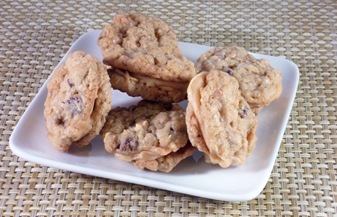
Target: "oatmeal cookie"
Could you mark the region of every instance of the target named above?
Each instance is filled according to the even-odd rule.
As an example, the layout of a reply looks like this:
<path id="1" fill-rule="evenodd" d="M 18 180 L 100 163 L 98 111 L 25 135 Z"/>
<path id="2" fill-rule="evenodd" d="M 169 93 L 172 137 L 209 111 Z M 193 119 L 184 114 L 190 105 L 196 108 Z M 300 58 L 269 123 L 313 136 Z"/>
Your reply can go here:
<path id="1" fill-rule="evenodd" d="M 123 108 L 119 107 L 111 110 L 108 115 L 107 120 L 100 134 L 104 139 L 104 144 L 107 152 L 112 153 L 119 159 L 130 162 L 138 160 L 146 161 L 150 161 L 177 151 L 186 145 L 188 141 L 186 127 L 184 110 L 178 105 L 171 105 L 146 101 L 141 101 L 136 106 L 132 106 L 129 108 Z"/>
<path id="2" fill-rule="evenodd" d="M 248 104 L 240 94 L 239 85 L 235 78 L 218 70 L 211 70 L 208 72 L 201 72 L 192 79 L 187 91 L 189 101 L 186 112 L 186 120 L 188 135 L 193 146 L 197 147 L 199 151 L 204 152 L 206 162 L 210 163 L 217 164 L 224 168 L 231 166 L 233 164 L 243 164 L 248 156 L 254 148 L 257 138 L 255 134 L 257 126 L 257 119 L 255 115 Z"/>
<path id="3" fill-rule="evenodd" d="M 116 14 L 113 18 L 111 23 L 103 28 L 97 42 L 101 50 L 103 57 L 103 62 L 113 68 L 110 73 L 113 88 L 120 89 L 132 96 L 138 96 L 145 91 L 152 92 L 148 95 L 142 94 L 143 99 L 160 101 L 167 102 L 177 102 L 185 99 L 188 83 L 196 73 L 193 63 L 183 56 L 179 48 L 176 35 L 173 30 L 163 21 L 155 17 L 138 14 Z M 158 89 L 162 84 L 164 84 L 164 89 Z M 115 77 L 120 82 L 114 82 Z M 168 94 L 163 98 L 163 94 Z M 172 94 L 174 91 L 176 95 Z"/>
<path id="4" fill-rule="evenodd" d="M 204 71 L 209 71 L 213 69 L 222 71 L 236 78 L 239 83 L 241 93 L 252 109 L 256 114 L 263 108 L 279 97 L 282 91 L 282 76 L 279 70 L 272 68 L 268 61 L 264 59 L 256 59 L 243 48 L 235 46 L 230 46 L 228 47 L 217 47 L 212 49 L 201 55 L 197 61 L 196 66 L 197 72 Z"/>
<path id="5" fill-rule="evenodd" d="M 44 106 L 44 115 L 49 138 L 53 145 L 59 150 L 67 152 L 73 142 L 81 146 L 87 145 L 99 132 L 105 123 L 105 119 L 111 107 L 111 98 L 110 94 L 111 87 L 106 67 L 100 61 L 88 54 L 82 51 L 77 51 L 68 55 L 66 62 L 56 69 L 47 86 L 48 94 Z"/>

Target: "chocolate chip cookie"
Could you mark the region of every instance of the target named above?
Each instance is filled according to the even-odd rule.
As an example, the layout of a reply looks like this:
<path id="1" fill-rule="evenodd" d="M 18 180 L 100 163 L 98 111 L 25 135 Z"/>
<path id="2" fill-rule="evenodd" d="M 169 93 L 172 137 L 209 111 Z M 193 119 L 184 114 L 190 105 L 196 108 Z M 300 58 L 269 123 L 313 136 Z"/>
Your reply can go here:
<path id="1" fill-rule="evenodd" d="M 107 116 L 107 120 L 100 134 L 104 139 L 104 144 L 107 152 L 112 153 L 118 158 L 125 161 L 134 163 L 142 168 L 155 168 L 152 166 L 145 166 L 144 162 L 148 162 L 152 161 L 152 165 L 155 162 L 167 161 L 159 158 L 176 152 L 182 148 L 185 147 L 188 142 L 185 119 L 185 111 L 178 105 L 165 104 L 147 101 L 140 101 L 137 105 L 126 108 L 119 107 L 111 110 Z M 182 156 L 186 157 L 186 153 Z M 157 170 L 161 170 L 159 166 Z"/>
<path id="2" fill-rule="evenodd" d="M 217 164 L 224 168 L 231 166 L 233 164 L 243 164 L 248 156 L 254 148 L 257 138 L 255 134 L 257 126 L 257 120 L 256 116 L 251 109 L 249 105 L 241 95 L 239 88 L 239 84 L 236 79 L 228 74 L 218 70 L 211 70 L 207 72 L 201 72 L 192 79 L 187 91 L 189 101 L 186 112 L 186 120 L 188 135 L 193 146 L 197 147 L 199 151 L 204 152 L 206 162 Z"/>
<path id="3" fill-rule="evenodd" d="M 87 145 L 99 132 L 105 123 L 105 119 L 111 107 L 111 87 L 106 67 L 100 61 L 88 54 L 82 51 L 77 51 L 68 55 L 65 63 L 56 69 L 47 86 L 48 94 L 44 106 L 44 115 L 49 138 L 51 142 L 58 150 L 67 151 L 73 143 L 82 146 Z"/>
<path id="4" fill-rule="evenodd" d="M 140 14 L 116 14 L 113 18 L 111 23 L 104 27 L 98 39 L 98 44 L 101 49 L 104 63 L 112 67 L 109 71 L 112 87 L 125 92 L 132 96 L 140 96 L 148 100 L 163 102 L 167 103 L 174 102 L 178 102 L 186 98 L 186 90 L 189 82 L 196 73 L 193 63 L 183 56 L 179 48 L 176 35 L 173 30 L 163 21 L 157 18 Z"/>
<path id="5" fill-rule="evenodd" d="M 217 47 L 212 49 L 201 55 L 201 57 L 197 60 L 196 67 L 197 72 L 204 71 L 209 71 L 213 69 L 219 70 L 236 78 L 239 83 L 239 87 L 242 95 L 248 103 L 253 111 L 257 113 L 262 109 L 280 96 L 282 91 L 282 76 L 279 70 L 273 68 L 266 59 L 256 59 L 243 48 L 235 46 L 230 46 L 228 47 Z"/>

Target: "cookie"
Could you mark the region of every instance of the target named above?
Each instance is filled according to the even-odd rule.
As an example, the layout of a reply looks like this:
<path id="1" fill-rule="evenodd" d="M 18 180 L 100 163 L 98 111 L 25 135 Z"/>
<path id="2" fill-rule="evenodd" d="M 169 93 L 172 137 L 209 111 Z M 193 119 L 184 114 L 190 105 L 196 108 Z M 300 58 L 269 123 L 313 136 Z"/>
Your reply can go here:
<path id="1" fill-rule="evenodd" d="M 242 95 L 256 114 L 262 109 L 280 96 L 282 91 L 282 76 L 279 70 L 272 68 L 268 61 L 264 59 L 256 59 L 243 48 L 235 46 L 231 46 L 227 47 L 217 47 L 212 49 L 201 55 L 197 61 L 196 66 L 197 72 L 203 71 L 218 70 L 222 71 L 236 78 L 239 83 L 240 89 Z"/>
<path id="2" fill-rule="evenodd" d="M 111 107 L 111 87 L 106 67 L 100 61 L 88 54 L 82 51 L 77 51 L 68 55 L 64 64 L 58 67 L 50 79 L 47 86 L 48 94 L 44 106 L 44 113 L 45 121 L 48 132 L 48 137 L 53 145 L 59 150 L 63 151 L 67 151 L 74 142 L 80 146 L 85 146 L 97 135 L 105 123 L 105 119 Z"/>
<path id="3" fill-rule="evenodd" d="M 171 172 L 174 167 L 183 160 L 193 154 L 196 148 L 191 145 L 192 144 L 187 144 L 187 145 L 179 149 L 178 151 L 169 153 L 169 154 L 158 158 L 153 160 L 145 160 L 147 161 L 142 160 L 138 160 L 134 161 L 134 165 L 142 169 L 147 169 L 153 171 L 159 171 L 168 173 Z"/>
<path id="4" fill-rule="evenodd" d="M 188 143 L 185 119 L 185 111 L 178 105 L 171 105 L 146 101 L 140 101 L 138 104 L 129 108 L 123 108 L 119 107 L 111 110 L 108 115 L 107 120 L 100 134 L 104 139 L 104 143 L 106 151 L 113 154 L 120 159 L 129 162 L 133 162 L 137 160 L 146 161 L 150 161 L 177 151 Z"/>
<path id="5" fill-rule="evenodd" d="M 199 151 L 203 152 L 205 157 L 206 162 L 220 165 L 221 167 L 226 168 L 232 165 L 243 164 L 254 148 L 257 138 L 255 134 L 257 126 L 257 120 L 256 116 L 251 109 L 249 105 L 241 95 L 239 88 L 239 84 L 236 79 L 228 74 L 218 70 L 211 70 L 208 72 L 201 72 L 192 79 L 187 91 L 189 101 L 186 112 L 186 122 L 189 139 L 193 146 L 197 147 Z"/>
<path id="6" fill-rule="evenodd" d="M 180 51 L 176 35 L 173 30 L 163 21 L 155 17 L 138 14 L 118 14 L 113 17 L 112 22 L 104 27 L 98 39 L 98 44 L 101 49 L 104 63 L 119 71 L 113 70 L 110 73 L 113 78 L 118 78 L 121 83 L 113 82 L 115 79 L 111 79 L 113 88 L 120 89 L 132 96 L 141 96 L 145 99 L 159 101 L 164 98 L 164 102 L 177 102 L 186 99 L 186 90 L 189 82 L 196 73 L 193 62 L 184 57 Z M 148 87 L 146 91 L 151 92 L 147 98 L 148 94 L 140 94 Z M 129 81 L 138 81 L 132 83 L 133 87 L 130 87 Z M 175 91 L 176 95 L 170 93 Z M 163 98 L 164 93 L 168 95 Z M 163 85 L 163 89 L 158 89 Z"/>

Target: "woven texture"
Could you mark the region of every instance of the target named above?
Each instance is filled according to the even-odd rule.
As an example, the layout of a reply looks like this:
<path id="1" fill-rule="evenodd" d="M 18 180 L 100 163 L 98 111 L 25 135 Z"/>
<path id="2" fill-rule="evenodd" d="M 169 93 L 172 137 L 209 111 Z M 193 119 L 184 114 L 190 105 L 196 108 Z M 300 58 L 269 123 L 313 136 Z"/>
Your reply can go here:
<path id="1" fill-rule="evenodd" d="M 333 0 L 302 1 L 290 0 L 261 1 L 257 0 L 220 2 L 188 1 L 110 1 L 56 1 L 50 2 L 21 0 L 11 1 L 0 1 L 0 152 L 0 216 L 162 216 L 337 216 L 337 183 L 336 179 L 337 139 L 336 113 L 337 105 L 337 2 Z M 298 65 L 301 73 L 300 82 L 295 102 L 272 173 L 264 189 L 256 199 L 250 201 L 236 202 L 217 201 L 111 180 L 64 171 L 28 162 L 12 154 L 8 142 L 13 129 L 23 113 L 41 86 L 76 38 L 91 29 L 101 29 L 116 12 L 134 12 L 154 15 L 161 18 L 174 28 L 180 41 L 210 45 L 223 45 L 235 43 L 253 52 L 285 57 Z"/>

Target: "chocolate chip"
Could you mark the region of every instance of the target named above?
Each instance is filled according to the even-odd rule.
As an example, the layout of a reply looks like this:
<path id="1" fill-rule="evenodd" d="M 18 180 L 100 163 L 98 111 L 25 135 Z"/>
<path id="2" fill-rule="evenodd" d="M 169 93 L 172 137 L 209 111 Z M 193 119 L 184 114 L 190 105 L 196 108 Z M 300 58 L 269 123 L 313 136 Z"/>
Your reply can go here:
<path id="1" fill-rule="evenodd" d="M 246 105 L 245 107 L 240 110 L 239 113 L 239 115 L 242 119 L 243 118 L 247 117 L 249 109 Z"/>
<path id="2" fill-rule="evenodd" d="M 138 47 L 142 47 L 141 46 L 140 40 L 137 40 L 136 42 L 136 46 Z"/>
<path id="3" fill-rule="evenodd" d="M 122 38 L 126 38 L 127 36 L 127 31 L 126 30 L 122 30 L 120 33 Z"/>
<path id="4" fill-rule="evenodd" d="M 157 65 L 161 62 L 160 61 L 157 57 L 154 57 L 154 64 Z"/>
<path id="5" fill-rule="evenodd" d="M 155 36 L 156 38 L 158 43 L 159 43 L 162 36 L 162 31 L 158 28 L 159 29 L 155 29 L 154 34 L 155 32 Z"/>
<path id="6" fill-rule="evenodd" d="M 71 115 L 77 115 L 82 113 L 83 111 L 83 102 L 81 97 L 79 96 L 71 96 L 66 102 L 66 107 L 68 111 Z"/>
<path id="7" fill-rule="evenodd" d="M 56 123 L 56 125 L 61 126 L 59 125 L 64 126 L 65 124 L 65 120 L 61 117 L 57 117 L 55 121 Z"/>
<path id="8" fill-rule="evenodd" d="M 230 75 L 233 75 L 233 70 L 225 66 L 223 67 L 223 71 L 224 71 Z"/>
<path id="9" fill-rule="evenodd" d="M 132 151 L 136 149 L 138 145 L 138 141 L 136 140 L 132 137 L 127 137 L 120 145 L 120 150 L 123 151 Z"/>
<path id="10" fill-rule="evenodd" d="M 172 127 L 170 127 L 170 135 L 174 134 L 175 132 L 174 128 Z"/>

